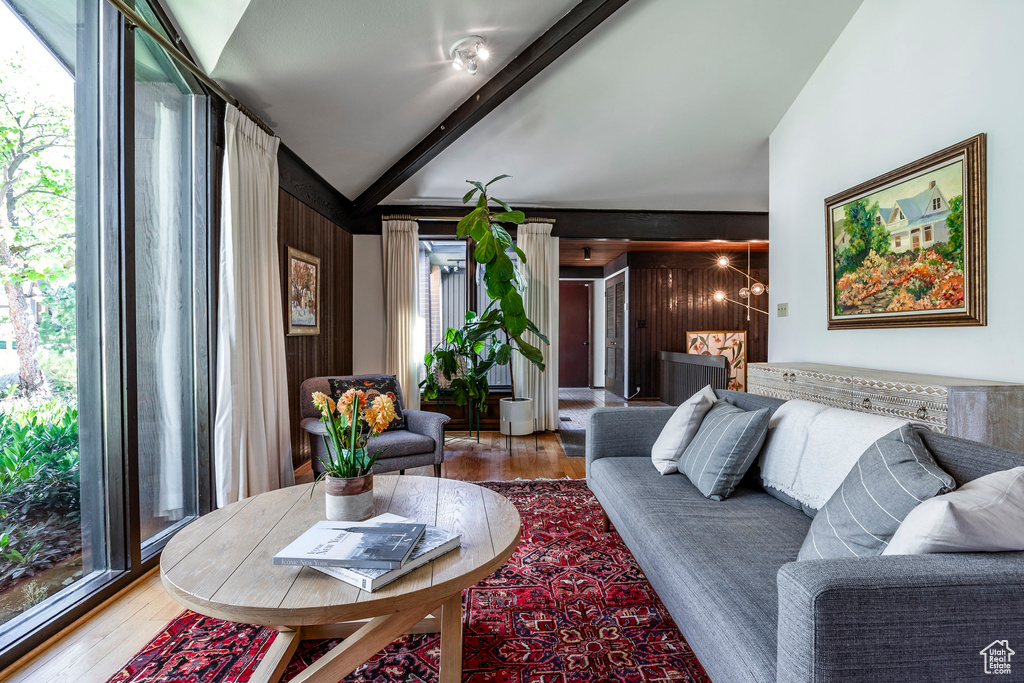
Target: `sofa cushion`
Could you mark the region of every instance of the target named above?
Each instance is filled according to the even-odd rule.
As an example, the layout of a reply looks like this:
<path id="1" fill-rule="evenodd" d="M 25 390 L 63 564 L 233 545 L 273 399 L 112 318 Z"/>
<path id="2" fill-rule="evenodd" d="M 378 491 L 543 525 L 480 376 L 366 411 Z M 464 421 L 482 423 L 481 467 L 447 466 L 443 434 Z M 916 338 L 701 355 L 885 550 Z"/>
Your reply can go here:
<path id="1" fill-rule="evenodd" d="M 683 452 L 698 431 L 705 416 L 717 400 L 714 392 L 709 385 L 697 392 L 678 407 L 665 425 L 652 448 L 652 461 L 656 469 L 662 474 L 670 474 L 678 472 L 678 462 Z"/>
<path id="2" fill-rule="evenodd" d="M 795 559 L 812 520 L 759 490 L 741 484 L 729 499 L 721 503 L 710 502 L 684 477 L 661 477 L 645 457 L 610 457 L 592 462 L 588 483 L 708 673 L 716 683 L 775 681 L 777 599 L 776 574 L 782 565 Z"/>
<path id="3" fill-rule="evenodd" d="M 937 465 L 912 426 L 908 424 L 879 439 L 867 449 L 833 495 L 815 517 L 799 554 L 800 560 L 871 556 L 880 555 L 904 519 L 920 503 L 955 488 L 955 480 Z"/>
<path id="4" fill-rule="evenodd" d="M 877 439 L 902 426 L 906 422 L 892 418 L 837 408 L 802 400 L 790 400 L 777 409 L 772 417 L 760 460 L 762 482 L 768 493 L 780 492 L 813 510 L 820 509 L 836 490 L 865 450 Z"/>
<path id="5" fill-rule="evenodd" d="M 925 501 L 912 510 L 904 520 L 883 552 L 884 555 L 905 554 L 1019 551 L 1024 550 L 1024 466 L 987 475 L 968 483 L 957 490 Z"/>
<path id="6" fill-rule="evenodd" d="M 368 440 L 366 447 L 370 453 L 382 448 L 386 449 L 377 457 L 381 459 L 432 452 L 435 450 L 435 441 L 431 437 L 411 432 L 406 429 L 385 432 Z M 303 429 L 318 436 L 326 435 L 326 429 L 322 422 L 315 418 L 306 418 L 300 423 Z"/>
<path id="7" fill-rule="evenodd" d="M 708 412 L 695 435 L 680 459 L 678 467 L 704 495 L 714 500 L 722 500 L 730 495 L 757 457 L 766 434 L 770 415 L 768 409 L 745 411 L 719 399 Z"/>
<path id="8" fill-rule="evenodd" d="M 379 394 L 388 395 L 394 403 L 396 417 L 384 432 L 405 429 L 406 421 L 403 412 L 403 403 L 401 391 L 396 376 L 384 374 L 331 378 L 329 382 L 332 397 L 336 401 L 350 389 L 354 389 L 365 392 L 368 402 L 372 402 Z"/>

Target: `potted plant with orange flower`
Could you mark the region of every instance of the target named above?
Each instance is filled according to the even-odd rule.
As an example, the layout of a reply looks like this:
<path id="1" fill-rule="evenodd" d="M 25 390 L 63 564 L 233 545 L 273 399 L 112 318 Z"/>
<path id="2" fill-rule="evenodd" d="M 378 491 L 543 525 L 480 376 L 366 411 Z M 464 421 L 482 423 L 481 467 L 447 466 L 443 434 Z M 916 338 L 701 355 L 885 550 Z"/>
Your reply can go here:
<path id="1" fill-rule="evenodd" d="M 312 397 L 313 404 L 321 413 L 320 420 L 327 430 L 323 437 L 329 459 L 320 458 L 325 470 L 317 479 L 326 478 L 326 519 L 333 521 L 360 521 L 370 518 L 373 510 L 373 478 L 372 469 L 383 449 L 368 453 L 367 442 L 385 430 L 396 417 L 394 403 L 389 396 L 382 394 L 369 401 L 365 392 L 350 389 L 336 401 L 321 392 L 315 392 Z"/>

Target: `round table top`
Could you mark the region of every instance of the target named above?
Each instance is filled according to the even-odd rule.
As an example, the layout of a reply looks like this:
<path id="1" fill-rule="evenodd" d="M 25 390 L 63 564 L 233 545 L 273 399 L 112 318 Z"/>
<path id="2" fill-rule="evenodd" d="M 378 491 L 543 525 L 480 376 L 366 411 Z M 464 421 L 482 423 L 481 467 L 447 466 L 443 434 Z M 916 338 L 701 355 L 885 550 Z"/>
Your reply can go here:
<path id="1" fill-rule="evenodd" d="M 470 483 L 432 477 L 377 475 L 374 482 L 374 516 L 387 512 L 461 533 L 461 546 L 370 594 L 309 567 L 273 565 L 273 556 L 325 515 L 324 485 L 318 485 L 311 496 L 309 483 L 253 496 L 205 515 L 178 532 L 167 544 L 161 556 L 161 579 L 167 591 L 180 603 L 201 614 L 231 621 L 273 626 L 306 626 L 346 622 L 373 617 L 433 601 L 454 594 L 490 575 L 504 564 L 519 543 L 521 522 L 518 512 L 506 498 L 490 490 Z"/>

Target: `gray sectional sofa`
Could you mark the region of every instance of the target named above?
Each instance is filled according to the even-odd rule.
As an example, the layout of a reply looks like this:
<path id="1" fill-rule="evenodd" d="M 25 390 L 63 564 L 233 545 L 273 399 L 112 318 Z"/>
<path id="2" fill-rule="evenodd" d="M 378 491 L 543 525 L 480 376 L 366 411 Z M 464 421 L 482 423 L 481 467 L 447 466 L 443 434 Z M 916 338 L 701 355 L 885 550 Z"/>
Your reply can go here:
<path id="1" fill-rule="evenodd" d="M 812 518 L 763 492 L 756 464 L 733 495 L 720 503 L 703 497 L 683 474 L 659 475 L 650 459 L 651 447 L 675 408 L 669 407 L 598 408 L 589 415 L 586 462 L 588 484 L 715 683 L 747 682 L 775 683 L 992 680 L 984 674 L 981 650 L 995 640 L 1005 640 L 1023 654 L 1013 673 L 1024 672 L 1024 553 L 952 554 L 893 556 L 795 562 Z M 937 461 L 960 484 L 992 472 L 1024 465 L 1024 455 L 920 429 L 923 439 Z M 717 395 L 747 411 L 767 407 L 774 411 L 783 401 L 742 393 L 718 390 Z"/>

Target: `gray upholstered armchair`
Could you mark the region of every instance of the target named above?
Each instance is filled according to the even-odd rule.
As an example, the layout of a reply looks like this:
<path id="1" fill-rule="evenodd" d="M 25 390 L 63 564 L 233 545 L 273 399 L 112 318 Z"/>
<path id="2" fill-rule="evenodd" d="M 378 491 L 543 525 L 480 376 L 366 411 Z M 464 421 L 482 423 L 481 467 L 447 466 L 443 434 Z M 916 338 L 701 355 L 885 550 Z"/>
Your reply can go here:
<path id="1" fill-rule="evenodd" d="M 384 449 L 373 469 L 375 473 L 398 471 L 426 465 L 433 465 L 435 476 L 440 476 L 441 467 L 444 457 L 444 425 L 451 420 L 448 416 L 437 413 L 405 409 L 401 389 L 396 382 L 395 406 L 401 408 L 406 420 L 406 428 L 385 432 L 369 440 L 367 446 L 369 450 Z M 328 453 L 322 438 L 326 430 L 312 401 L 312 393 L 319 392 L 331 396 L 330 379 L 373 382 L 389 376 L 375 375 L 355 375 L 351 376 L 318 377 L 306 379 L 300 387 L 302 426 L 309 436 L 314 472 L 323 472 L 321 458 L 327 459 Z"/>

